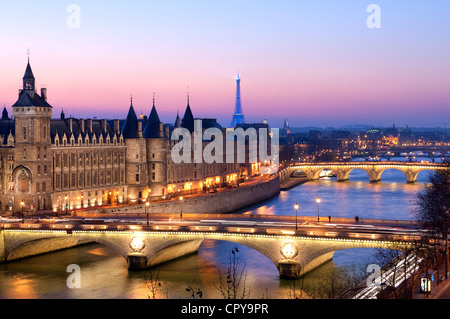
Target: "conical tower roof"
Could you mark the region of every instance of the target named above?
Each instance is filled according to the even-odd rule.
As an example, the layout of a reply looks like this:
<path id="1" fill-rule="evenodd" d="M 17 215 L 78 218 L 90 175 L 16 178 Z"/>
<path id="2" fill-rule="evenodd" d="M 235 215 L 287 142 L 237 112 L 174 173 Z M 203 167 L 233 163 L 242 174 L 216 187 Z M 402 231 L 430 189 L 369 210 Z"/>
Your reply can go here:
<path id="1" fill-rule="evenodd" d="M 177 128 L 181 127 L 181 119 L 180 119 L 178 111 L 177 110 L 177 115 L 174 125 L 175 128 Z"/>
<path id="2" fill-rule="evenodd" d="M 122 132 L 123 136 L 125 139 L 130 138 L 137 138 L 139 137 L 138 132 L 138 120 L 131 99 L 131 103 L 128 114 L 123 127 Z"/>
<path id="3" fill-rule="evenodd" d="M 155 102 L 153 100 L 153 106 L 149 117 L 143 133 L 144 138 L 159 138 L 160 136 L 160 120 L 155 106 Z"/>
<path id="4" fill-rule="evenodd" d="M 26 71 L 25 71 L 23 79 L 34 79 L 34 76 L 30 65 L 29 58 L 28 60 L 28 65 L 27 63 Z"/>
<path id="5" fill-rule="evenodd" d="M 181 122 L 181 126 L 184 128 L 188 129 L 191 133 L 194 131 L 194 118 L 190 107 L 189 100 L 189 96 L 186 110 L 183 118 Z"/>
<path id="6" fill-rule="evenodd" d="M 7 109 L 6 108 L 5 106 L 2 112 L 2 118 L 0 119 L 4 120 L 9 118 Z"/>

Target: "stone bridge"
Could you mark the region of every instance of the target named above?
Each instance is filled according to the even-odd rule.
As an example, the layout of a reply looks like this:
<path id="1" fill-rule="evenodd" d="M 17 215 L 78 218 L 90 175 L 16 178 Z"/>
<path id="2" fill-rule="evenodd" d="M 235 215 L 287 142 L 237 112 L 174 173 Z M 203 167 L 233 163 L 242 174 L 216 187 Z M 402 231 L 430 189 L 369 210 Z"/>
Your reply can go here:
<path id="1" fill-rule="evenodd" d="M 353 248 L 390 248 L 393 241 L 398 240 L 400 236 L 357 233 L 346 234 L 346 238 L 341 238 L 338 233 L 323 231 L 321 236 L 317 236 L 285 235 L 293 233 L 288 231 L 266 229 L 263 233 L 251 228 L 228 227 L 226 231 L 210 226 L 205 226 L 197 231 L 137 231 L 127 230 L 115 231 L 90 229 L 84 230 L 53 230 L 0 228 L 0 262 L 10 262 L 35 255 L 77 246 L 81 244 L 95 242 L 110 248 L 124 257 L 128 264 L 130 269 L 146 269 L 164 262 L 197 252 L 203 240 L 222 240 L 247 246 L 261 253 L 271 260 L 279 270 L 281 278 L 294 278 L 302 275 L 331 259 L 335 251 Z"/>
<path id="2" fill-rule="evenodd" d="M 280 180 L 283 181 L 287 179 L 295 172 L 301 171 L 305 173 L 308 180 L 316 180 L 320 178 L 320 175 L 323 170 L 330 170 L 335 173 L 338 181 L 344 181 L 348 180 L 351 172 L 356 169 L 360 169 L 368 173 L 370 182 L 379 182 L 384 171 L 390 169 L 395 169 L 404 173 L 406 177 L 407 183 L 415 183 L 420 172 L 428 170 L 437 171 L 445 170 L 449 169 L 445 165 L 436 163 L 401 162 L 332 162 L 328 163 L 305 163 L 291 164 L 290 166 L 279 172 Z"/>

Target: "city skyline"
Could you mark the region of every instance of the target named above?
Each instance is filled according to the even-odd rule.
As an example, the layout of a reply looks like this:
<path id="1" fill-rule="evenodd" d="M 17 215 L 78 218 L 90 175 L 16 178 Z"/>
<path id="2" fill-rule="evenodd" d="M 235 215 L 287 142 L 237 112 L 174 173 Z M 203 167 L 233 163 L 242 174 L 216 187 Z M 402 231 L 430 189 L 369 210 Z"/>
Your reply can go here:
<path id="1" fill-rule="evenodd" d="M 0 105 L 9 109 L 16 99 L 27 57 L 27 48 L 31 51 L 30 59 L 36 78 L 38 91 L 43 86 L 47 87 L 49 100 L 54 107 L 54 117 L 64 108 L 66 115 L 75 117 L 126 118 L 131 93 L 137 112 L 149 116 L 155 92 L 157 109 L 163 122 L 172 123 L 178 111 L 182 112 L 186 105 L 186 95 L 189 87 L 191 105 L 195 117 L 214 117 L 225 127 L 230 123 L 235 104 L 235 78 L 238 70 L 242 79 L 242 104 L 247 122 L 261 122 L 266 118 L 273 127 L 281 127 L 286 117 L 292 127 L 316 126 L 321 127 L 363 124 L 378 126 L 410 126 L 435 127 L 448 125 L 450 93 L 446 85 L 450 79 L 449 46 L 445 33 L 450 23 L 445 16 L 449 4 L 442 1 L 401 4 L 378 1 L 381 11 L 381 29 L 369 29 L 366 24 L 368 2 L 357 4 L 344 1 L 339 3 L 283 2 L 243 2 L 212 3 L 197 1 L 188 4 L 178 1 L 151 4 L 147 2 L 95 4 L 79 0 L 80 28 L 72 28 L 66 23 L 72 12 L 68 10 L 70 3 L 60 3 L 20 1 L 2 4 L 0 26 L 9 32 L 0 33 L 0 39 L 9 45 L 0 55 L 4 62 L 0 76 Z"/>

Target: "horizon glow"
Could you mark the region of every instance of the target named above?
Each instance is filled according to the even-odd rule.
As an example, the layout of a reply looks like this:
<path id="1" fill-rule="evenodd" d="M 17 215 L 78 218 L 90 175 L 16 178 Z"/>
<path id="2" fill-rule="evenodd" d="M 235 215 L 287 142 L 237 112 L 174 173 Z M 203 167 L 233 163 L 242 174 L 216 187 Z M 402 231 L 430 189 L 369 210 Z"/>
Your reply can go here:
<path id="1" fill-rule="evenodd" d="M 284 118 L 288 118 L 291 126 L 336 126 L 358 124 L 435 127 L 449 124 L 450 112 L 450 43 L 448 39 L 450 3 L 444 0 L 392 1 L 288 1 L 174 1 L 74 1 L 80 8 L 80 28 L 70 29 L 67 25 L 69 1 L 2 1 L 0 9 L 0 39 L 5 48 L 0 53 L 2 64 L 0 76 L 0 104 L 9 110 L 16 100 L 27 61 L 27 49 L 31 50 L 30 61 L 39 91 L 41 86 L 47 87 L 49 102 L 54 108 L 53 116 L 58 117 L 62 109 L 72 117 L 126 118 L 132 93 L 135 111 L 149 116 L 154 92 L 157 109 L 162 122 L 173 123 L 177 113 L 184 114 L 188 86 L 192 111 L 197 118 L 216 118 L 223 127 L 229 125 L 235 107 L 236 74 L 240 72 L 242 105 L 247 122 L 261 122 L 266 118 L 272 127 L 282 127 Z M 373 2 L 381 7 L 381 29 L 369 29 L 365 22 L 370 14 L 365 10 Z"/>

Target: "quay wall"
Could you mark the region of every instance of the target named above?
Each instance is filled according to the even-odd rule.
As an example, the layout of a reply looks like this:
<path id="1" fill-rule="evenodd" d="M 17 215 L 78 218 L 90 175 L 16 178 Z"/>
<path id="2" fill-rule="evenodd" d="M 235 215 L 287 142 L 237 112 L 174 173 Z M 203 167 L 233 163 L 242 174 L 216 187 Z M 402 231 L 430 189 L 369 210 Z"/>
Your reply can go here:
<path id="1" fill-rule="evenodd" d="M 186 197 L 181 201 L 177 199 L 169 201 L 151 203 L 148 209 L 149 214 L 171 214 L 175 213 L 192 214 L 215 214 L 228 213 L 247 206 L 269 199 L 277 195 L 280 191 L 280 178 L 277 176 L 266 181 L 221 192 L 200 196 Z M 141 205 L 104 208 L 100 211 L 96 210 L 78 211 L 71 212 L 72 214 L 81 217 L 100 217 L 103 215 L 122 215 L 145 214 L 146 207 L 143 203 Z"/>

